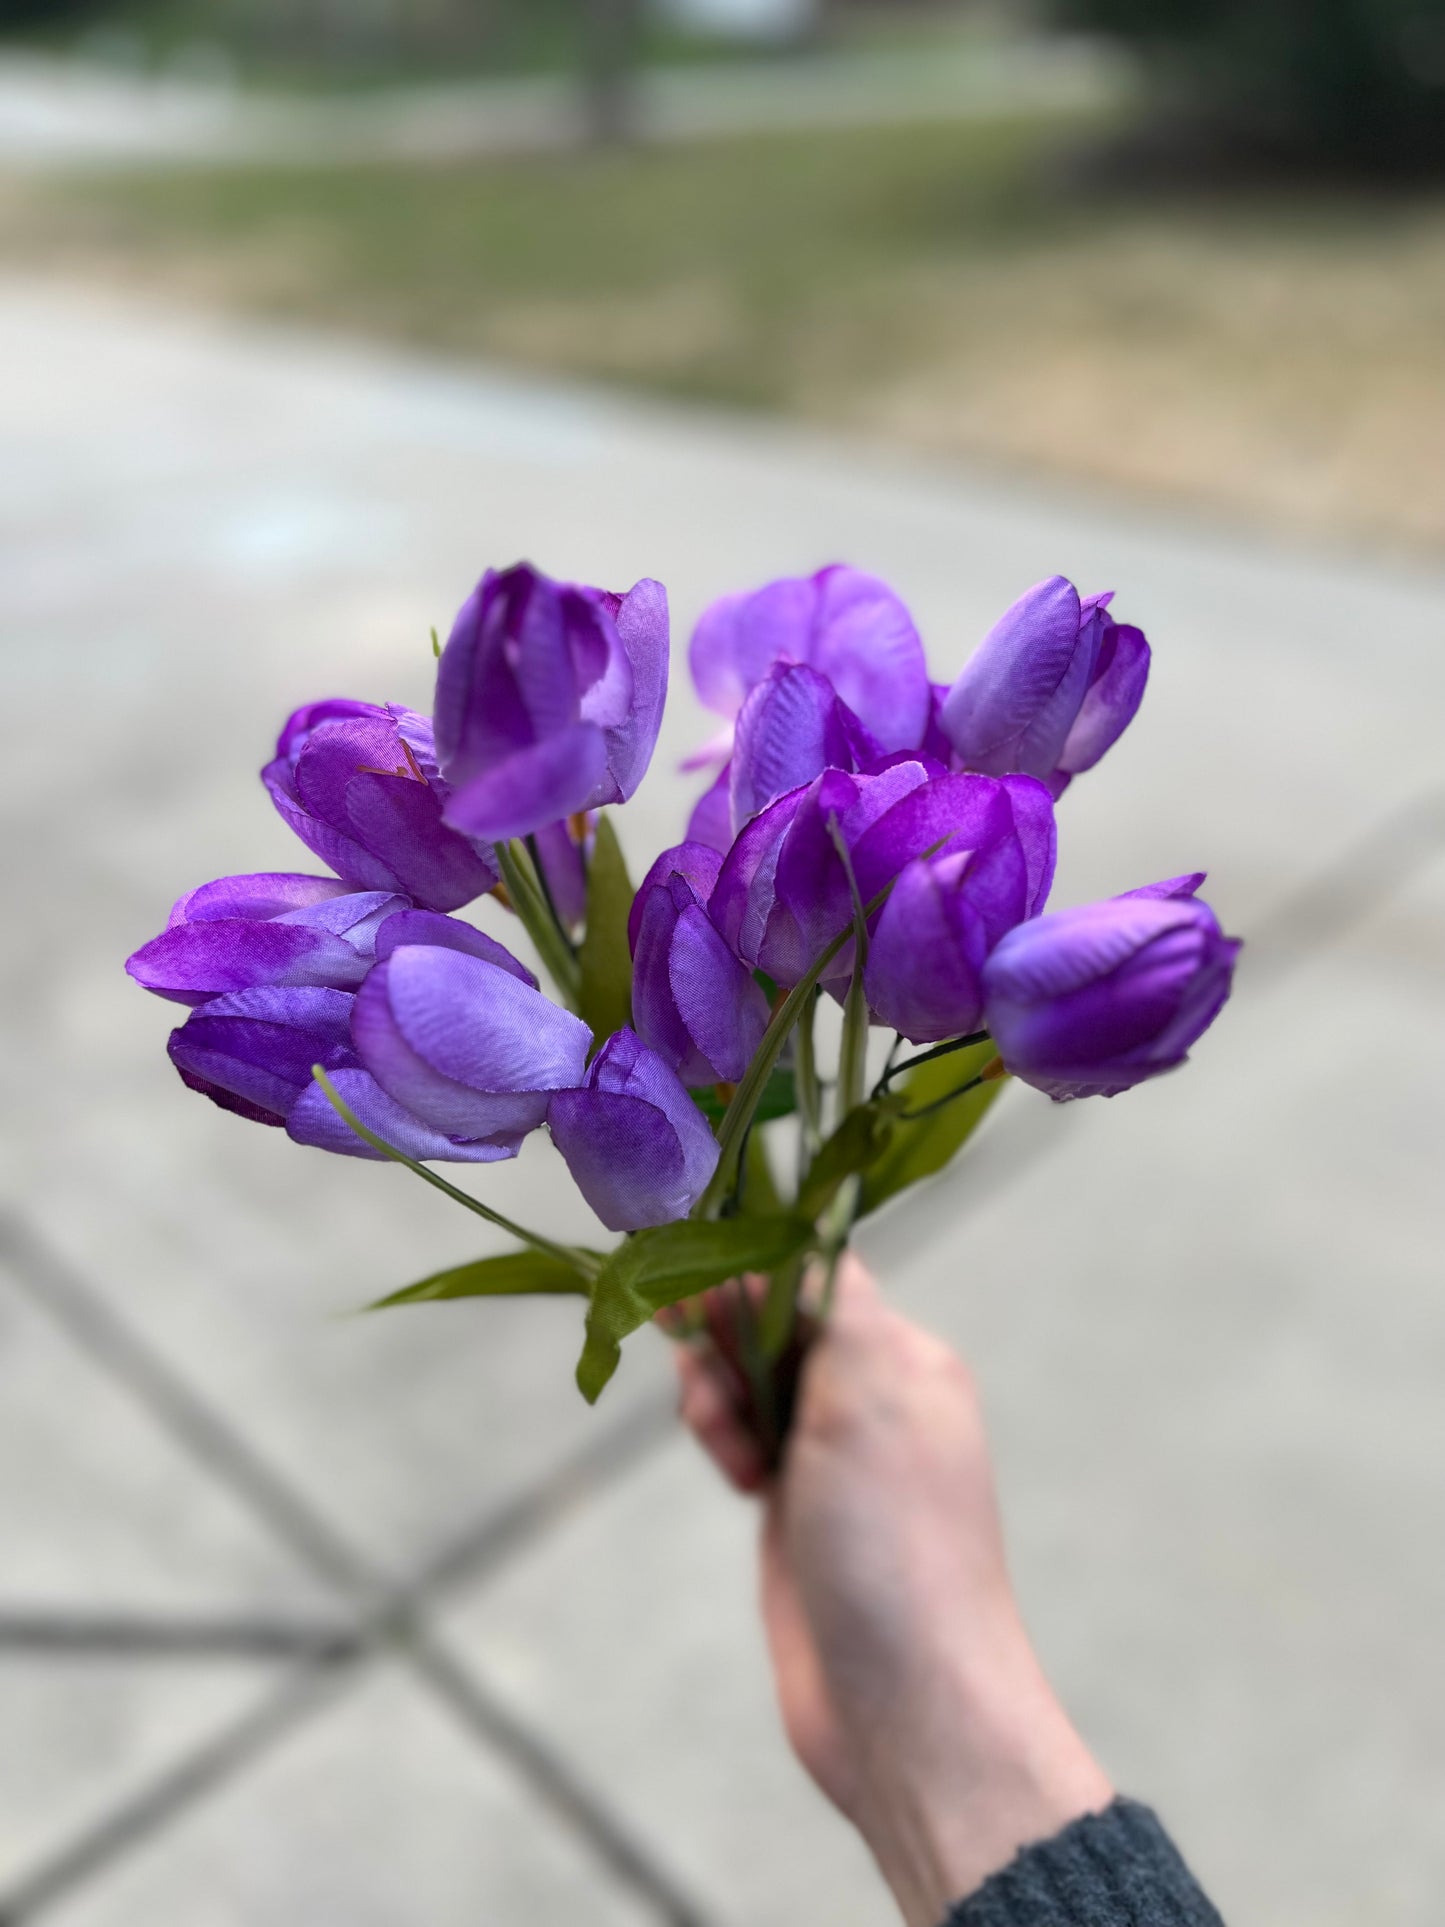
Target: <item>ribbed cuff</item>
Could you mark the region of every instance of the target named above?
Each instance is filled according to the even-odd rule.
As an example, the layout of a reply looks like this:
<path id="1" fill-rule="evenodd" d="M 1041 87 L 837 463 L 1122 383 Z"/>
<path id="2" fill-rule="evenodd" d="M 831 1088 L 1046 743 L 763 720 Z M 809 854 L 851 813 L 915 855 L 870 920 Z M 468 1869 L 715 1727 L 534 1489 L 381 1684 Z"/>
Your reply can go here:
<path id="1" fill-rule="evenodd" d="M 1156 1816 L 1144 1805 L 1118 1798 L 1105 1812 L 1077 1819 L 1052 1838 L 1021 1850 L 1016 1859 L 955 1908 L 942 1927 L 1223 1927 L 1221 1917 L 1199 1887 Z"/>

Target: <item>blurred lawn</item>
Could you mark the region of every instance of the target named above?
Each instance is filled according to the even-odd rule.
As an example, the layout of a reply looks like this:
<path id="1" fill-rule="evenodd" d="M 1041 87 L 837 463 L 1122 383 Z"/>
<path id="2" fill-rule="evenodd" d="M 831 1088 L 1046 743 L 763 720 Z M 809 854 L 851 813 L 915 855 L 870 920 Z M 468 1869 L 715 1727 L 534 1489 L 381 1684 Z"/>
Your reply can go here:
<path id="1" fill-rule="evenodd" d="M 1025 121 L 749 138 L 596 157 L 557 156 L 438 167 L 180 172 L 6 187 L 0 198 L 0 236 L 10 257 L 162 285 L 194 297 L 526 366 L 845 425 L 912 445 L 1208 505 L 1293 526 L 1429 545 L 1445 544 L 1445 195 L 1389 200 L 1324 191 L 1241 200 L 1097 198 L 1069 188 L 1057 149 L 1087 129 Z"/>

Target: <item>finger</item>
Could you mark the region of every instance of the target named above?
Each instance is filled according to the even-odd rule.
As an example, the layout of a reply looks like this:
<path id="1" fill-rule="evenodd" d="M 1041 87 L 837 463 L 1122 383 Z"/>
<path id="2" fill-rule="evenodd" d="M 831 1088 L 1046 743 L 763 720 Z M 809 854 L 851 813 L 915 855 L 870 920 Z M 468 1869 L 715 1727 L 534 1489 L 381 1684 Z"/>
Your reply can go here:
<path id="1" fill-rule="evenodd" d="M 719 1370 L 696 1352 L 684 1350 L 678 1353 L 678 1371 L 681 1389 L 679 1409 L 681 1418 L 725 1478 L 742 1493 L 757 1492 L 766 1482 L 767 1468 L 758 1442 L 740 1415 L 727 1382 Z"/>

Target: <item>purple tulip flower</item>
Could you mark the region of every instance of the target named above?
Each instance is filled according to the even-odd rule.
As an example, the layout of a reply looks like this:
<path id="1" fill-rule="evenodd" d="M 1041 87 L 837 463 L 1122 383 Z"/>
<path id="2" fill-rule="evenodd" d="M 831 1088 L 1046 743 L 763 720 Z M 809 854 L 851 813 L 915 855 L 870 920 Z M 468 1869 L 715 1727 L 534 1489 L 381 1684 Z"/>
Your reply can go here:
<path id="1" fill-rule="evenodd" d="M 544 1120 L 551 1092 L 580 1083 L 592 1034 L 585 1024 L 543 996 L 520 972 L 479 955 L 431 944 L 402 944 L 375 965 L 357 994 L 351 1034 L 361 1061 L 384 1091 L 425 1123 L 450 1137 L 494 1143 L 511 1152 Z"/>
<path id="2" fill-rule="evenodd" d="M 1094 766 L 1128 726 L 1142 701 L 1150 664 L 1150 649 L 1141 630 L 1114 622 L 1107 610 L 1112 594 L 1082 597 L 1067 579 L 1055 576 L 1031 589 L 1006 612 L 979 647 L 943 701 L 938 719 L 961 767 L 999 775 L 1021 771 L 1047 782 L 1057 798 L 1073 776 Z"/>
<path id="3" fill-rule="evenodd" d="M 982 973 L 988 1027 L 1010 1072 L 1060 1101 L 1088 1095 L 1111 1096 L 1179 1065 L 1227 1000 L 1240 943 L 1223 936 L 1211 908 L 1189 895 L 1153 895 L 1145 891 L 1052 914 L 1014 929 L 985 962 Z"/>
<path id="4" fill-rule="evenodd" d="M 925 759 L 900 759 L 872 773 L 857 775 L 832 770 L 774 803 L 742 831 L 724 860 L 708 906 L 713 920 L 737 955 L 787 987 L 796 983 L 853 918 L 850 882 L 829 825 L 836 818 L 864 904 L 869 902 L 918 857 L 988 850 L 1013 838 L 1017 845 L 1019 889 L 988 897 L 992 941 L 1006 915 L 1032 916 L 1045 899 L 1053 875 L 1055 846 L 1052 802 L 1045 788 L 1029 779 L 941 773 Z M 853 967 L 850 945 L 843 947 L 824 980 L 831 989 L 846 983 Z"/>
<path id="5" fill-rule="evenodd" d="M 931 1043 L 978 1030 L 983 1018 L 982 966 L 991 949 L 1012 929 L 1041 912 L 1053 873 L 1053 823 L 1047 792 L 1031 778 L 1008 777 L 984 792 L 972 792 L 973 821 L 936 854 L 913 859 L 903 868 L 878 917 L 869 948 L 864 982 L 872 1017 L 915 1043 Z"/>
<path id="6" fill-rule="evenodd" d="M 911 749 L 920 743 L 929 716 L 930 690 L 921 639 L 905 606 L 888 586 L 870 574 L 835 564 L 809 577 L 783 578 L 750 593 L 728 596 L 714 603 L 700 618 L 690 644 L 690 667 L 699 696 L 707 706 L 730 721 L 738 717 L 748 697 L 776 663 L 805 664 L 823 676 L 841 700 L 887 753 Z M 726 740 L 716 747 L 726 756 Z"/>
<path id="7" fill-rule="evenodd" d="M 852 773 L 883 758 L 884 750 L 822 674 L 807 665 L 778 662 L 750 692 L 739 715 L 729 770 L 729 817 L 733 834 L 780 796 L 807 783 L 830 767 Z"/>
<path id="8" fill-rule="evenodd" d="M 745 965 L 738 960 L 712 922 L 705 907 L 722 862 L 715 851 L 687 843 L 659 858 L 635 897 L 628 923 L 633 953 L 633 1018 L 639 1037 L 693 1087 L 741 1079 L 768 1023 L 768 1001 Z"/>
<path id="9" fill-rule="evenodd" d="M 499 876 L 489 856 L 442 822 L 448 791 L 437 770 L 430 722 L 425 717 L 397 705 L 381 707 L 344 698 L 310 704 L 294 712 L 279 735 L 276 756 L 261 773 L 278 812 L 305 844 L 353 889 L 401 892 L 428 908 L 443 911 L 456 908 L 493 889 Z"/>
<path id="10" fill-rule="evenodd" d="M 144 987 L 161 996 L 195 1006 L 222 994 L 267 985 L 354 988 L 370 968 L 380 927 L 397 913 L 411 909 L 408 898 L 384 892 L 352 892 L 337 879 L 289 874 L 264 873 L 218 879 L 182 896 L 172 909 L 166 930 L 136 951 L 126 962 L 127 972 Z"/>
<path id="11" fill-rule="evenodd" d="M 643 777 L 655 746 L 666 695 L 669 645 L 667 601 L 662 584 L 644 578 L 626 596 L 554 581 L 525 564 L 501 573 L 489 570 L 459 613 L 438 667 L 435 710 L 436 738 L 442 769 L 453 790 L 446 813 L 448 823 L 467 834 L 492 841 L 524 835 L 581 811 L 630 798 Z"/>
<path id="12" fill-rule="evenodd" d="M 226 1110 L 260 1123 L 285 1127 L 293 1140 L 341 1154 L 373 1159 L 381 1157 L 341 1119 L 313 1079 L 312 1066 L 321 1065 L 360 1120 L 399 1150 L 418 1159 L 485 1163 L 511 1154 L 506 1148 L 454 1139 L 428 1128 L 380 1089 L 360 1064 L 350 1039 L 355 996 L 329 988 L 266 986 L 221 996 L 195 1010 L 169 1038 L 169 1054 L 184 1082 Z"/>
<path id="13" fill-rule="evenodd" d="M 603 1224 L 613 1231 L 630 1231 L 683 1219 L 705 1190 L 720 1156 L 717 1140 L 674 1070 L 626 1027 L 614 1033 L 590 1065 L 582 1086 L 554 1094 L 548 1110 L 549 1129 L 581 1193 Z"/>

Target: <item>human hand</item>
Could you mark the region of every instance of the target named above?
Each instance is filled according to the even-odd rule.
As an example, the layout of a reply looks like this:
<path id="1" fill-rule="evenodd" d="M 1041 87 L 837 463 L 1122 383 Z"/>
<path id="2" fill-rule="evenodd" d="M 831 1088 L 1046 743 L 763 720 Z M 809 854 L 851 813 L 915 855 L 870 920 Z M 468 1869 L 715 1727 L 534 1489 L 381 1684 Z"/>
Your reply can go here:
<path id="1" fill-rule="evenodd" d="M 773 1479 L 715 1354 L 679 1348 L 682 1416 L 724 1475 L 740 1490 L 762 1495 L 762 1610 L 785 1731 L 798 1757 L 820 1788 L 863 1833 L 910 1927 L 937 1927 L 949 1908 L 1026 1845 L 1111 1802 L 1112 1790 L 1045 1681 L 1020 1619 L 1009 1581 L 980 1407 L 968 1371 L 956 1354 L 887 1306 L 859 1260 L 843 1257 L 832 1315 L 807 1354 L 783 1467 Z"/>

